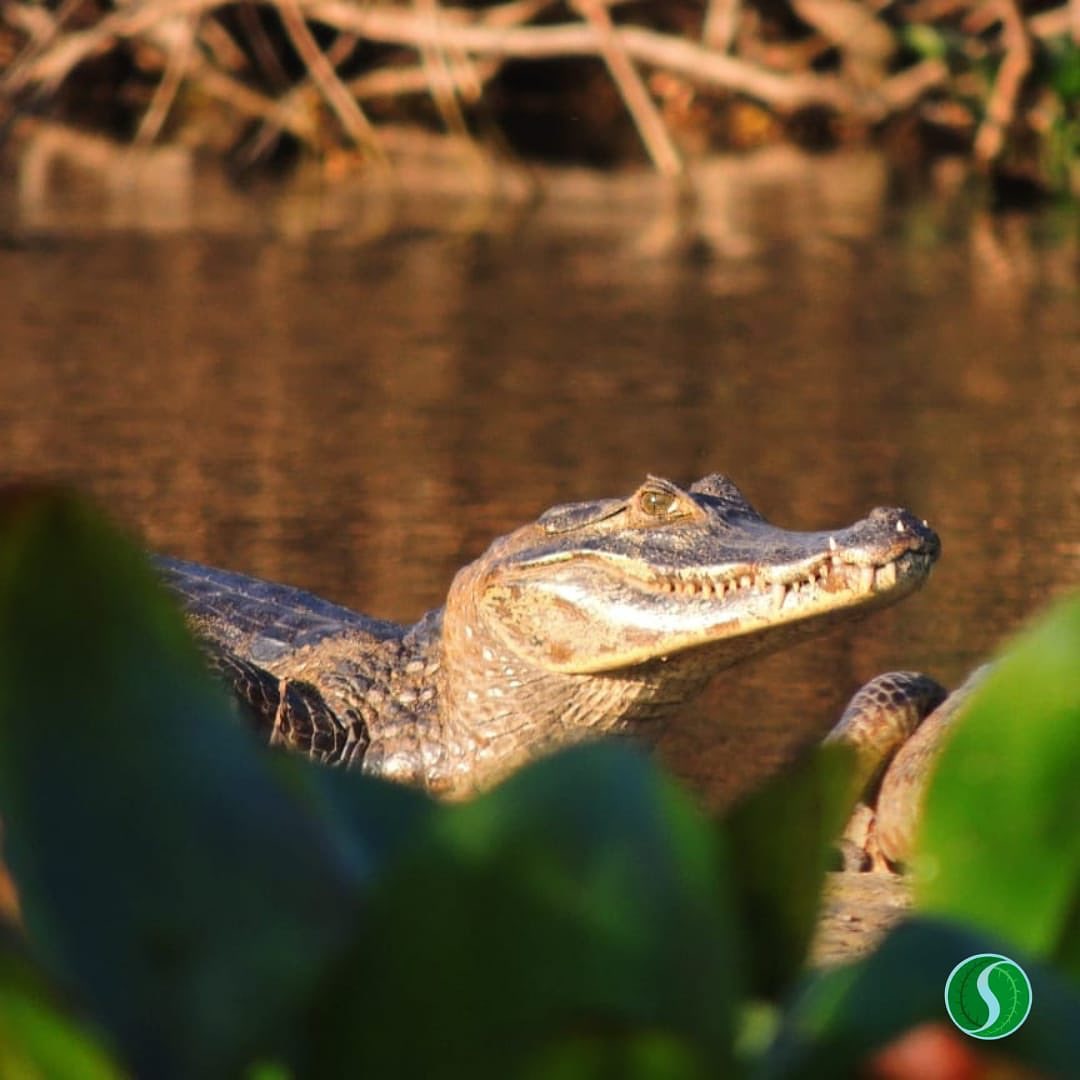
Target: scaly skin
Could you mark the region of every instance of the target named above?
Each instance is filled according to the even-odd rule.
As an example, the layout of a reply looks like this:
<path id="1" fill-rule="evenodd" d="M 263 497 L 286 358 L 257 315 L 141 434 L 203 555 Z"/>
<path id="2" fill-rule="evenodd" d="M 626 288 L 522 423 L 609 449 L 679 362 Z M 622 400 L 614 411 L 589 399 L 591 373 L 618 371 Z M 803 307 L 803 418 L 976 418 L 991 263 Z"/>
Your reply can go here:
<path id="1" fill-rule="evenodd" d="M 586 738 L 618 732 L 650 738 L 672 713 L 699 693 L 715 673 L 748 657 L 786 647 L 846 620 L 898 601 L 923 584 L 940 549 L 936 534 L 905 509 L 880 509 L 846 529 L 794 533 L 767 523 L 728 478 L 711 474 L 685 490 L 652 476 L 629 497 L 556 507 L 498 541 L 454 578 L 446 604 L 408 628 L 368 618 L 295 589 L 168 558 L 155 560 L 165 580 L 179 594 L 213 661 L 233 688 L 248 717 L 277 744 L 456 798 L 481 790 L 530 759 Z"/>
<path id="2" fill-rule="evenodd" d="M 845 742 L 855 749 L 858 764 L 856 782 L 861 799 L 845 831 L 842 846 L 847 870 L 888 870 L 904 864 L 911 853 L 928 782 L 946 734 L 991 668 L 987 663 L 976 670 L 951 694 L 927 676 L 910 672 L 894 672 L 874 678 L 857 692 L 826 741 Z"/>

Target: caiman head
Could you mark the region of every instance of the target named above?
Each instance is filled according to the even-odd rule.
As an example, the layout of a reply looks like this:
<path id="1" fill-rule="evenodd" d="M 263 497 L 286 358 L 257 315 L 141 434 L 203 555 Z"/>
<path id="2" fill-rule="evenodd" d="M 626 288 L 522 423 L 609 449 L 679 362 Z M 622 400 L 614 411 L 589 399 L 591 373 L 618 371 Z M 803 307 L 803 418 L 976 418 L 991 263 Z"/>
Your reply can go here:
<path id="1" fill-rule="evenodd" d="M 715 672 L 750 655 L 783 647 L 847 618 L 895 602 L 923 584 L 938 554 L 939 539 L 926 524 L 904 509 L 877 509 L 847 528 L 815 532 L 786 531 L 767 522 L 728 478 L 714 473 L 685 489 L 651 476 L 630 497 L 554 507 L 532 523 L 499 540 L 456 577 L 443 618 L 444 688 L 452 714 L 477 740 L 501 742 L 509 732 L 534 746 L 548 738 L 551 746 L 593 733 L 639 727 L 693 696 Z"/>

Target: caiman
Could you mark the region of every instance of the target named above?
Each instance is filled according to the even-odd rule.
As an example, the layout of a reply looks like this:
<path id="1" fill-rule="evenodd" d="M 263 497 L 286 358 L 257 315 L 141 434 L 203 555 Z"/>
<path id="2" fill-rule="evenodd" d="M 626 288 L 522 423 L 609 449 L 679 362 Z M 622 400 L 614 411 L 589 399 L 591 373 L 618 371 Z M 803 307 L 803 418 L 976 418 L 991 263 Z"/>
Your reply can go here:
<path id="1" fill-rule="evenodd" d="M 940 551 L 934 531 L 907 510 L 878 508 L 848 528 L 814 532 L 790 532 L 768 523 L 727 477 L 714 473 L 685 489 L 651 476 L 629 497 L 556 506 L 493 544 L 454 577 L 445 605 L 409 628 L 368 618 L 303 591 L 167 557 L 155 561 L 166 582 L 179 594 L 215 665 L 231 685 L 248 716 L 272 743 L 426 789 L 439 797 L 460 798 L 483 789 L 526 762 L 568 744 L 615 732 L 651 738 L 667 717 L 699 693 L 716 673 L 750 656 L 783 648 L 854 616 L 894 603 L 922 585 Z M 885 703 L 918 699 L 920 716 L 942 696 L 936 685 L 902 673 L 883 678 L 862 693 L 872 707 L 845 721 L 864 745 L 861 718 Z"/>

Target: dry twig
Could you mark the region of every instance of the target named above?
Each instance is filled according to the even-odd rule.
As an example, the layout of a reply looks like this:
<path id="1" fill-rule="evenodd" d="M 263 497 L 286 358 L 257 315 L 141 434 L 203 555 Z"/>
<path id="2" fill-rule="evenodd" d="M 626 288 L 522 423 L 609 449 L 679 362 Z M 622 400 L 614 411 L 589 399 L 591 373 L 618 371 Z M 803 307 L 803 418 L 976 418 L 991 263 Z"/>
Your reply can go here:
<path id="1" fill-rule="evenodd" d="M 984 167 L 997 159 L 1003 149 L 1007 132 L 1014 119 L 1023 83 L 1031 69 L 1032 59 L 1032 47 L 1026 26 L 1016 0 L 997 0 L 997 14 L 1001 20 L 1005 57 L 998 71 L 993 90 L 987 105 L 984 119 L 976 134 L 974 148 L 975 160 Z"/>
<path id="2" fill-rule="evenodd" d="M 745 95 L 784 115 L 814 105 L 872 124 L 913 107 L 931 90 L 948 87 L 953 77 L 942 60 L 928 60 L 890 72 L 897 32 L 878 16 L 888 0 L 790 0 L 794 9 L 819 32 L 810 40 L 819 52 L 826 42 L 839 49 L 843 63 L 839 72 L 817 73 L 810 68 L 804 41 L 776 42 L 798 61 L 786 71 L 767 48 L 755 48 L 753 12 L 738 0 L 708 0 L 701 42 L 612 19 L 611 10 L 630 0 L 568 0 L 583 20 L 535 25 L 536 17 L 552 8 L 557 0 L 509 0 L 481 10 L 443 4 L 443 0 L 414 0 L 410 5 L 344 0 L 266 0 L 236 4 L 238 22 L 218 18 L 226 0 L 121 0 L 94 24 L 74 31 L 64 28 L 81 0 L 64 0 L 54 16 L 40 0 L 5 0 L 0 18 L 28 43 L 0 79 L 0 96 L 15 97 L 27 89 L 53 92 L 78 65 L 127 41 L 149 45 L 161 59 L 161 78 L 139 128 L 139 141 L 157 139 L 185 79 L 262 125 L 262 145 L 284 130 L 309 143 L 318 142 L 319 102 L 324 102 L 350 140 L 380 156 L 379 133 L 359 102 L 372 98 L 429 92 L 449 131 L 469 138 L 465 104 L 475 102 L 507 61 L 586 57 L 603 60 L 657 170 L 667 176 L 683 175 L 681 156 L 643 77 L 642 67 L 674 77 L 704 92 Z M 1000 21 L 1001 31 L 978 39 L 980 50 L 1003 58 L 973 145 L 978 160 L 987 164 L 1001 155 L 1009 129 L 1019 118 L 1021 90 L 1033 64 L 1033 39 L 1070 33 L 1080 43 L 1080 0 L 1061 0 L 1025 20 L 1020 0 L 919 0 L 900 13 L 908 21 L 953 23 L 965 11 L 971 34 Z M 384 65 L 347 78 L 338 73 L 360 41 L 400 47 Z M 267 8 L 275 11 L 306 69 L 299 83 L 286 72 Z M 339 35 L 325 52 L 310 28 L 317 21 Z M 254 90 L 255 79 L 271 89 Z"/>
<path id="3" fill-rule="evenodd" d="M 634 122 L 657 171 L 665 177 L 677 177 L 683 174 L 683 163 L 657 107 L 617 35 L 603 0 L 575 0 L 574 5 L 596 32 L 599 50 Z"/>
<path id="4" fill-rule="evenodd" d="M 481 57 L 532 59 L 599 55 L 601 44 L 594 28 L 581 24 L 505 27 L 486 22 L 451 22 L 448 18 L 438 25 L 402 9 L 359 7 L 346 0 L 296 0 L 296 7 L 306 16 L 373 41 L 417 48 L 439 46 Z M 784 111 L 810 104 L 856 107 L 849 91 L 833 78 L 815 75 L 780 75 L 733 57 L 720 55 L 693 43 L 631 25 L 613 30 L 617 41 L 631 59 L 673 71 L 699 83 L 742 92 Z M 154 25 L 177 15 L 201 14 L 218 6 L 221 0 L 152 0 L 114 12 L 90 29 L 66 34 L 41 56 L 2 77 L 0 88 L 11 94 L 32 83 L 54 88 L 79 63 L 115 42 L 146 34 Z"/>
<path id="5" fill-rule="evenodd" d="M 464 115 L 458 97 L 458 78 L 448 57 L 448 50 L 438 46 L 430 46 L 420 49 L 422 67 L 427 77 L 432 98 L 448 130 L 465 138 L 470 138 Z M 439 0 L 415 0 L 418 9 L 434 23 L 438 23 L 441 12 Z M 466 55 L 456 50 L 457 66 L 467 71 L 469 62 Z"/>
<path id="6" fill-rule="evenodd" d="M 720 53 L 727 53 L 735 38 L 741 11 L 741 0 L 709 0 L 703 27 L 702 39 L 705 47 Z"/>
<path id="7" fill-rule="evenodd" d="M 156 141 L 174 103 L 190 64 L 196 29 L 194 17 L 182 19 L 174 44 L 168 49 L 164 72 L 138 128 L 135 139 L 136 143 L 144 145 Z"/>
<path id="8" fill-rule="evenodd" d="M 295 0 L 278 0 L 277 5 L 287 33 L 306 67 L 310 77 L 354 144 L 364 148 L 376 159 L 385 159 L 375 129 L 355 99 L 341 82 L 312 35 Z"/>

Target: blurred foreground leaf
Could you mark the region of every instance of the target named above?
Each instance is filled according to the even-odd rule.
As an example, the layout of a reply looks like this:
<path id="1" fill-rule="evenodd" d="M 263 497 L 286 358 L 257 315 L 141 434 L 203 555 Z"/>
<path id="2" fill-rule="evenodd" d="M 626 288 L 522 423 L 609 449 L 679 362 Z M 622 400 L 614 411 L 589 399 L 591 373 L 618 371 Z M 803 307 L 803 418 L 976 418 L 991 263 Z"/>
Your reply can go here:
<path id="1" fill-rule="evenodd" d="M 626 1031 L 617 1036 L 602 1035 L 574 1037 L 552 1043 L 520 1074 L 523 1080 L 595 1080 L 607 1077 L 629 1080 L 710 1080 L 718 1074 L 704 1066 L 702 1059 L 686 1042 L 666 1033 Z"/>
<path id="2" fill-rule="evenodd" d="M 394 869 L 375 891 L 355 943 L 312 1010 L 313 1035 L 308 1059 L 298 1072 L 306 1077 L 373 1076 L 590 1076 L 614 1068 L 612 1075 L 642 1075 L 643 1061 L 666 1061 L 676 1076 L 721 1075 L 730 1065 L 734 1009 L 740 986 L 723 854 L 713 829 L 652 763 L 630 746 L 613 743 L 578 748 L 531 766 L 485 797 L 438 813 L 426 845 Z"/>
<path id="3" fill-rule="evenodd" d="M 27 930 L 38 957 L 92 1009 L 140 1075 L 212 1077 L 237 1070 L 253 1047 L 277 1036 L 274 1024 L 294 1011 L 345 934 L 363 872 L 297 797 L 280 784 L 265 753 L 234 723 L 219 691 L 205 676 L 188 633 L 136 550 L 74 497 L 43 489 L 9 492 L 0 497 L 0 810 L 4 823 L 4 852 L 19 887 Z"/>
<path id="4" fill-rule="evenodd" d="M 868 1057 L 897 1038 L 925 1023 L 951 1025 L 944 1004 L 944 986 L 953 966 L 972 954 L 1004 951 L 1001 940 L 933 919 L 915 918 L 894 930 L 875 953 L 859 963 L 812 975 L 786 1015 L 779 1036 L 753 1076 L 768 1080 L 866 1075 Z M 1080 994 L 1049 967 L 1013 951 L 1011 955 L 1023 966 L 1032 984 L 1033 1004 L 1027 1020 L 1020 1029 L 999 1043 L 980 1045 L 979 1051 L 1016 1060 L 1049 1076 L 1072 1076 L 1080 1059 Z M 926 1062 L 928 1073 L 942 1063 Z M 956 1030 L 956 1039 L 967 1039 Z"/>
<path id="5" fill-rule="evenodd" d="M 1008 650 L 971 703 L 944 750 L 929 791 L 915 860 L 917 906 L 925 912 L 951 917 L 1010 941 L 1035 956 L 1060 959 L 1080 979 L 1080 603 L 1076 596 L 1054 608 Z"/>
<path id="6" fill-rule="evenodd" d="M 53 995 L 33 969 L 9 930 L 0 927 L 0 1077 L 11 1080 L 120 1080 L 122 1073 L 109 1058 L 96 1039 L 62 1012 L 53 999 Z"/>
<path id="7" fill-rule="evenodd" d="M 851 788 L 853 758 L 848 748 L 836 745 L 821 748 L 738 805 L 723 823 L 730 841 L 741 927 L 746 937 L 750 974 L 754 991 L 771 997 L 785 989 L 803 967 L 817 923 L 826 871 L 835 856 L 835 843 L 855 801 Z"/>

